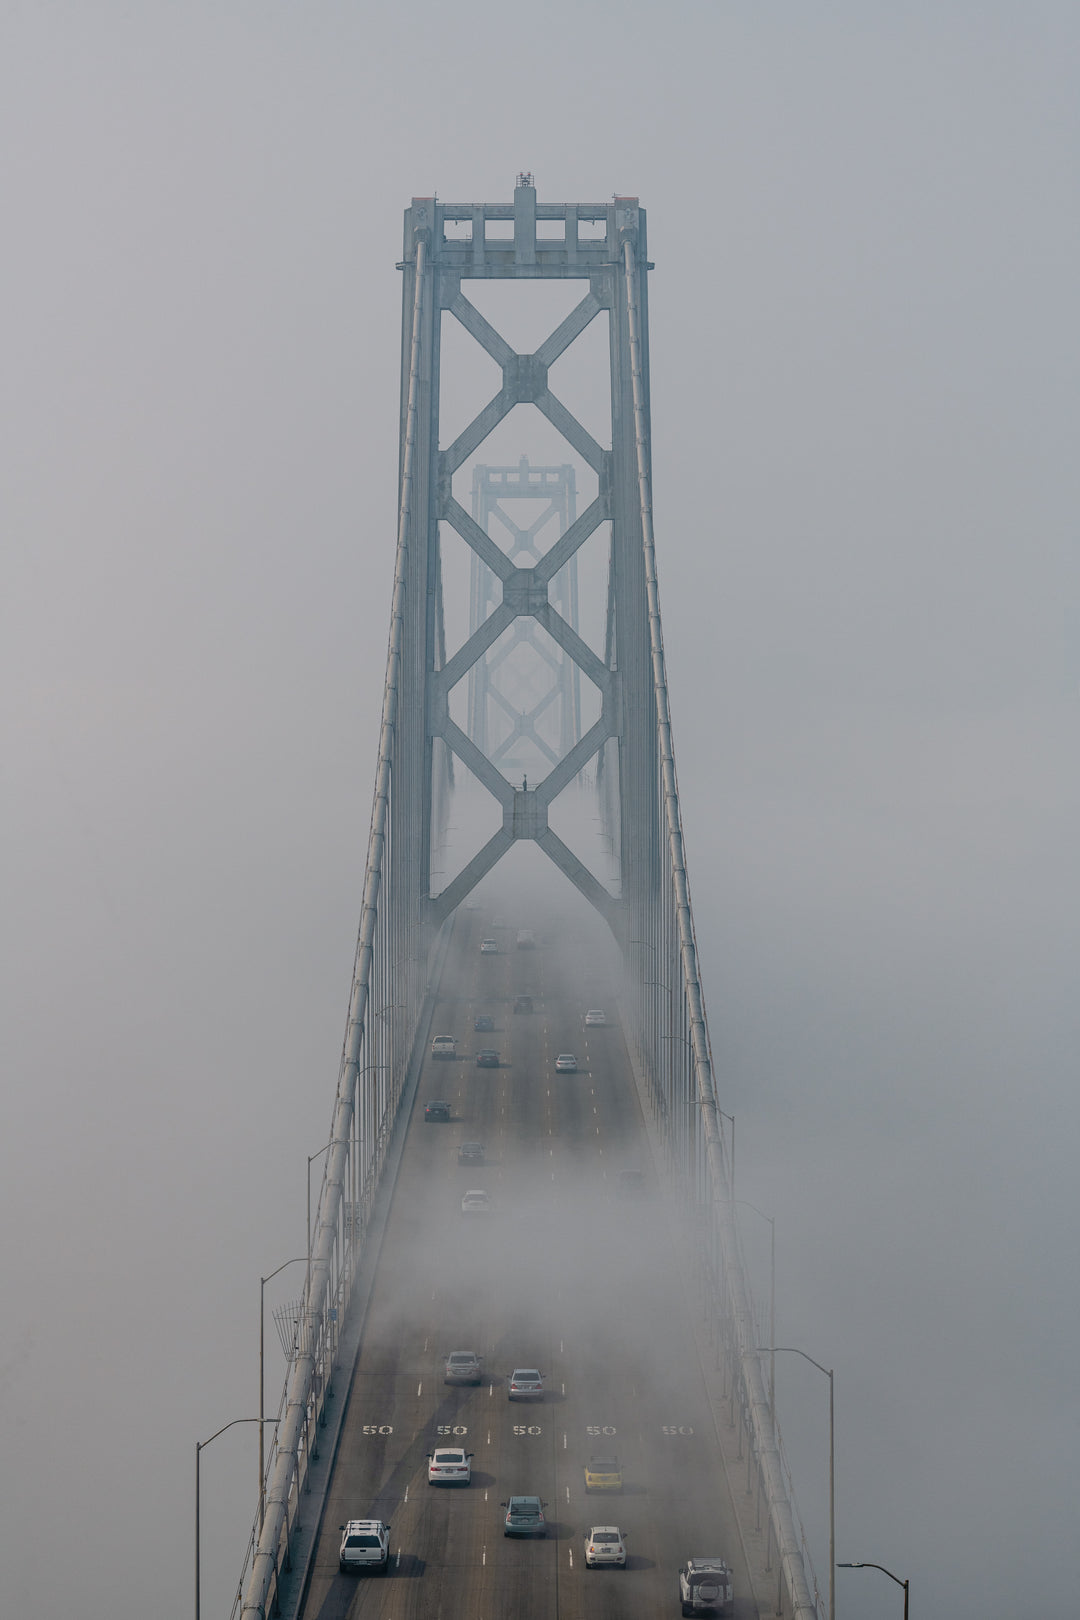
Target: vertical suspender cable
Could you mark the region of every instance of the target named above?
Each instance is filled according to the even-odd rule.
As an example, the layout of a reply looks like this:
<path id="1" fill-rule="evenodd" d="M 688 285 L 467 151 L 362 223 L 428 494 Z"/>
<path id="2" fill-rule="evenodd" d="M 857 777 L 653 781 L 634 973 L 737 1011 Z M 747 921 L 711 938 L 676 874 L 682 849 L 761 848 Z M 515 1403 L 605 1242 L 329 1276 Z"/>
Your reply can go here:
<path id="1" fill-rule="evenodd" d="M 660 615 L 651 501 L 649 444 L 638 309 L 637 266 L 633 231 L 624 231 L 622 242 L 631 367 L 636 457 L 651 650 L 667 832 L 685 996 L 690 1018 L 691 1044 L 710 1175 L 714 1187 L 723 1192 L 714 1207 L 734 1307 L 736 1331 L 758 1451 L 795 1618 L 818 1615 L 807 1581 L 792 1511 L 786 1494 L 754 1332 L 749 1297 L 737 1249 L 730 1195 L 730 1168 L 725 1162 L 697 956 L 681 826 Z"/>
<path id="2" fill-rule="evenodd" d="M 393 598 L 378 758 L 361 917 L 349 1010 L 320 1213 L 302 1322 L 310 1324 L 313 1300 L 324 1309 L 349 1147 L 369 989 L 380 887 L 382 882 L 403 647 L 407 552 L 413 487 L 417 411 L 420 389 L 420 342 L 427 242 L 417 237 L 405 444 L 402 466 Z M 313 1326 L 302 1330 L 287 1392 L 285 1417 L 279 1428 L 276 1466 L 268 1493 L 265 1518 L 240 1616 L 264 1617 L 284 1532 L 290 1490 L 295 1473 L 312 1384 L 316 1336 Z"/>

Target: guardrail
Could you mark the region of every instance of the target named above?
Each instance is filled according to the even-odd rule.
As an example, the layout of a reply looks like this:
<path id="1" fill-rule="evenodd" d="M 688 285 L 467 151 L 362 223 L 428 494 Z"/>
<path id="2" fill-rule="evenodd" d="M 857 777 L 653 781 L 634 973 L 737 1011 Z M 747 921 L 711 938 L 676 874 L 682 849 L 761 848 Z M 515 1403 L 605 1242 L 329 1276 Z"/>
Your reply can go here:
<path id="1" fill-rule="evenodd" d="M 783 1594 L 797 1620 L 818 1620 L 819 1610 L 806 1575 L 801 1542 L 779 1452 L 777 1430 L 763 1380 L 749 1289 L 741 1260 L 734 1217 L 734 1123 L 729 1144 L 724 1141 L 699 969 L 681 821 L 661 623 L 653 527 L 647 394 L 642 346 L 636 230 L 628 225 L 620 231 L 620 253 L 628 320 L 638 492 L 660 773 L 658 819 L 666 834 L 667 863 L 649 896 L 628 919 L 622 949 L 629 964 L 636 946 L 652 952 L 651 978 L 640 957 L 639 987 L 654 994 L 634 1001 L 629 1011 L 638 1059 L 644 1060 L 646 1105 L 652 1109 L 664 1145 L 668 1171 L 692 1217 L 691 1235 L 697 1258 L 708 1272 L 708 1289 L 730 1357 L 732 1401 L 738 1399 L 769 1518 L 769 1536 L 779 1552 Z M 685 1054 L 681 1064 L 674 1051 L 681 1042 Z"/>
<path id="2" fill-rule="evenodd" d="M 291 1539 L 330 1389 L 334 1357 L 415 1050 L 428 1000 L 427 966 L 433 942 L 415 907 L 385 884 L 393 824 L 392 801 L 405 628 L 407 541 L 415 477 L 414 450 L 421 393 L 420 334 L 426 243 L 418 244 L 394 583 L 378 758 L 360 922 L 347 1021 L 323 1179 L 311 1239 L 305 1283 L 274 1440 L 264 1479 L 265 1502 L 255 1522 L 233 1612 L 263 1620 L 275 1604 L 281 1571 L 289 1567 Z M 403 786 L 401 810 L 407 821 L 410 796 Z"/>

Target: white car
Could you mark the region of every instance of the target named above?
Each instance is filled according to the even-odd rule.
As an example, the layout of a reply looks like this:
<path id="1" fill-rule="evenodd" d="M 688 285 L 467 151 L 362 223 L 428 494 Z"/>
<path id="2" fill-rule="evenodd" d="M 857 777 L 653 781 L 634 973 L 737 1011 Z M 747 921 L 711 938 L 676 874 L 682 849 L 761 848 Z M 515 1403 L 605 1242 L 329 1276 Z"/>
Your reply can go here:
<path id="1" fill-rule="evenodd" d="M 617 1526 L 593 1526 L 585 1538 L 585 1565 L 590 1568 L 608 1565 L 626 1568 L 626 1550 L 623 1534 Z"/>
<path id="2" fill-rule="evenodd" d="M 455 1484 L 468 1485 L 471 1481 L 471 1459 L 473 1454 L 456 1447 L 435 1450 L 428 1458 L 428 1482 L 432 1484 Z"/>
<path id="3" fill-rule="evenodd" d="M 593 1008 L 586 1011 L 584 1021 L 586 1027 L 603 1027 L 607 1025 L 606 1013 L 601 1009 Z"/>
<path id="4" fill-rule="evenodd" d="M 543 1376 L 538 1370 L 519 1368 L 513 1371 L 508 1382 L 508 1399 L 512 1401 L 523 1399 L 543 1399 L 544 1389 Z"/>
<path id="5" fill-rule="evenodd" d="M 492 1205 L 489 1193 L 483 1190 L 474 1189 L 466 1191 L 461 1200 L 461 1211 L 463 1215 L 488 1215 L 491 1211 Z"/>
<path id="6" fill-rule="evenodd" d="M 480 943 L 480 954 L 498 954 L 499 950 L 498 941 L 494 938 L 483 938 Z"/>
<path id="7" fill-rule="evenodd" d="M 576 1073 L 578 1069 L 578 1063 L 575 1055 L 571 1053 L 559 1053 L 556 1059 L 555 1068 L 557 1073 Z"/>
<path id="8" fill-rule="evenodd" d="M 376 1520 L 362 1520 L 356 1519 L 341 1526 L 342 1537 L 339 1549 L 339 1568 L 344 1571 L 372 1568 L 385 1573 L 389 1559 L 389 1533 L 392 1525 Z"/>

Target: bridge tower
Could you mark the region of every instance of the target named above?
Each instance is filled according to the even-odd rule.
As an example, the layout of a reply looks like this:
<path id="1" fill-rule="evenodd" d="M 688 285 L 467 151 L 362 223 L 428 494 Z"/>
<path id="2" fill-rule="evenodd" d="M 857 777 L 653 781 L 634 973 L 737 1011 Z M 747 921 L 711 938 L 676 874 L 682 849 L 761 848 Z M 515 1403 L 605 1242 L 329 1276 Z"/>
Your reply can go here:
<path id="1" fill-rule="evenodd" d="M 511 205 L 455 205 L 415 198 L 405 217 L 402 374 L 402 482 L 409 495 L 404 521 L 406 661 L 400 720 L 399 775 L 409 778 L 407 814 L 418 823 L 396 845 L 414 865 L 421 914 L 440 924 L 518 839 L 534 840 L 626 941 L 649 908 L 657 890 L 661 761 L 658 735 L 639 721 L 655 705 L 641 489 L 649 480 L 648 364 L 645 214 L 634 197 L 596 205 L 539 204 L 531 176 L 521 175 Z M 490 471 L 474 467 L 474 511 L 469 513 L 455 492 L 455 476 L 517 405 L 534 405 L 594 477 L 596 494 L 582 512 L 569 519 L 571 467 L 565 477 L 561 508 L 569 521 L 549 548 L 498 545 L 483 519 L 505 506 L 510 486 L 494 497 Z M 516 638 L 547 646 L 575 671 L 566 684 L 591 683 L 598 698 L 598 716 L 580 736 L 563 716 L 562 737 L 570 744 L 538 779 L 510 780 L 503 747 L 488 753 L 490 674 L 484 660 L 501 636 L 524 620 Z M 466 294 L 470 280 L 580 281 L 583 296 L 533 353 L 517 352 Z M 441 344 L 444 315 L 458 322 L 498 367 L 502 385 L 451 443 L 440 444 Z M 598 316 L 607 319 L 612 443 L 601 444 L 554 392 L 549 380 L 552 367 Z M 434 890 L 432 852 L 445 838 L 444 807 L 457 759 L 501 807 L 501 825 L 449 884 Z M 553 801 L 595 760 L 616 870 L 608 885 L 554 831 L 548 814 Z M 602 654 L 589 645 L 573 623 L 576 577 L 568 571 L 585 542 L 606 524 L 609 554 Z M 473 624 L 463 645 L 448 650 L 445 640 L 442 538 L 444 526 L 453 530 L 472 552 Z M 454 689 L 472 672 L 472 701 L 457 719 Z M 527 713 L 512 729 L 527 730 Z"/>

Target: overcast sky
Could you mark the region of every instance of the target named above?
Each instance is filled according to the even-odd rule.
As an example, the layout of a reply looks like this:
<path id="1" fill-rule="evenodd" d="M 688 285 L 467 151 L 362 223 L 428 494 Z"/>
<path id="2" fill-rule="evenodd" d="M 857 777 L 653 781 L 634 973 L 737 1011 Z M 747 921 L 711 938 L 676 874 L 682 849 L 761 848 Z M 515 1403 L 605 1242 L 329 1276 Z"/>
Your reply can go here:
<path id="1" fill-rule="evenodd" d="M 358 0 L 9 0 L 0 9 L 2 679 L 4 1079 L 0 1120 L 0 1418 L 6 1446 L 0 1612 L 27 1620 L 190 1610 L 194 1443 L 257 1404 L 258 1278 L 304 1248 L 305 1160 L 326 1141 L 357 922 L 382 684 L 395 527 L 401 216 L 412 195 L 509 202 L 518 169 L 533 170 L 541 202 L 639 195 L 649 214 L 656 537 L 691 878 L 721 1090 L 738 1123 L 738 1193 L 777 1217 L 779 1336 L 837 1370 L 838 1558 L 877 1561 L 912 1579 L 912 1614 L 979 1620 L 1075 1607 L 1077 1267 L 1080 597 L 1078 494 L 1080 14 L 1072 3 L 571 3 L 374 6 Z M 206 1612 L 227 1612 L 257 1498 L 254 1429 L 236 1429 L 203 1459 Z M 799 1465 L 799 1507 L 821 1536 L 825 1390 L 795 1365 L 778 1368 L 780 1415 Z M 874 1571 L 839 1572 L 840 1617 L 895 1616 L 899 1594 Z M 748 1224 L 757 1291 L 769 1285 Z"/>

